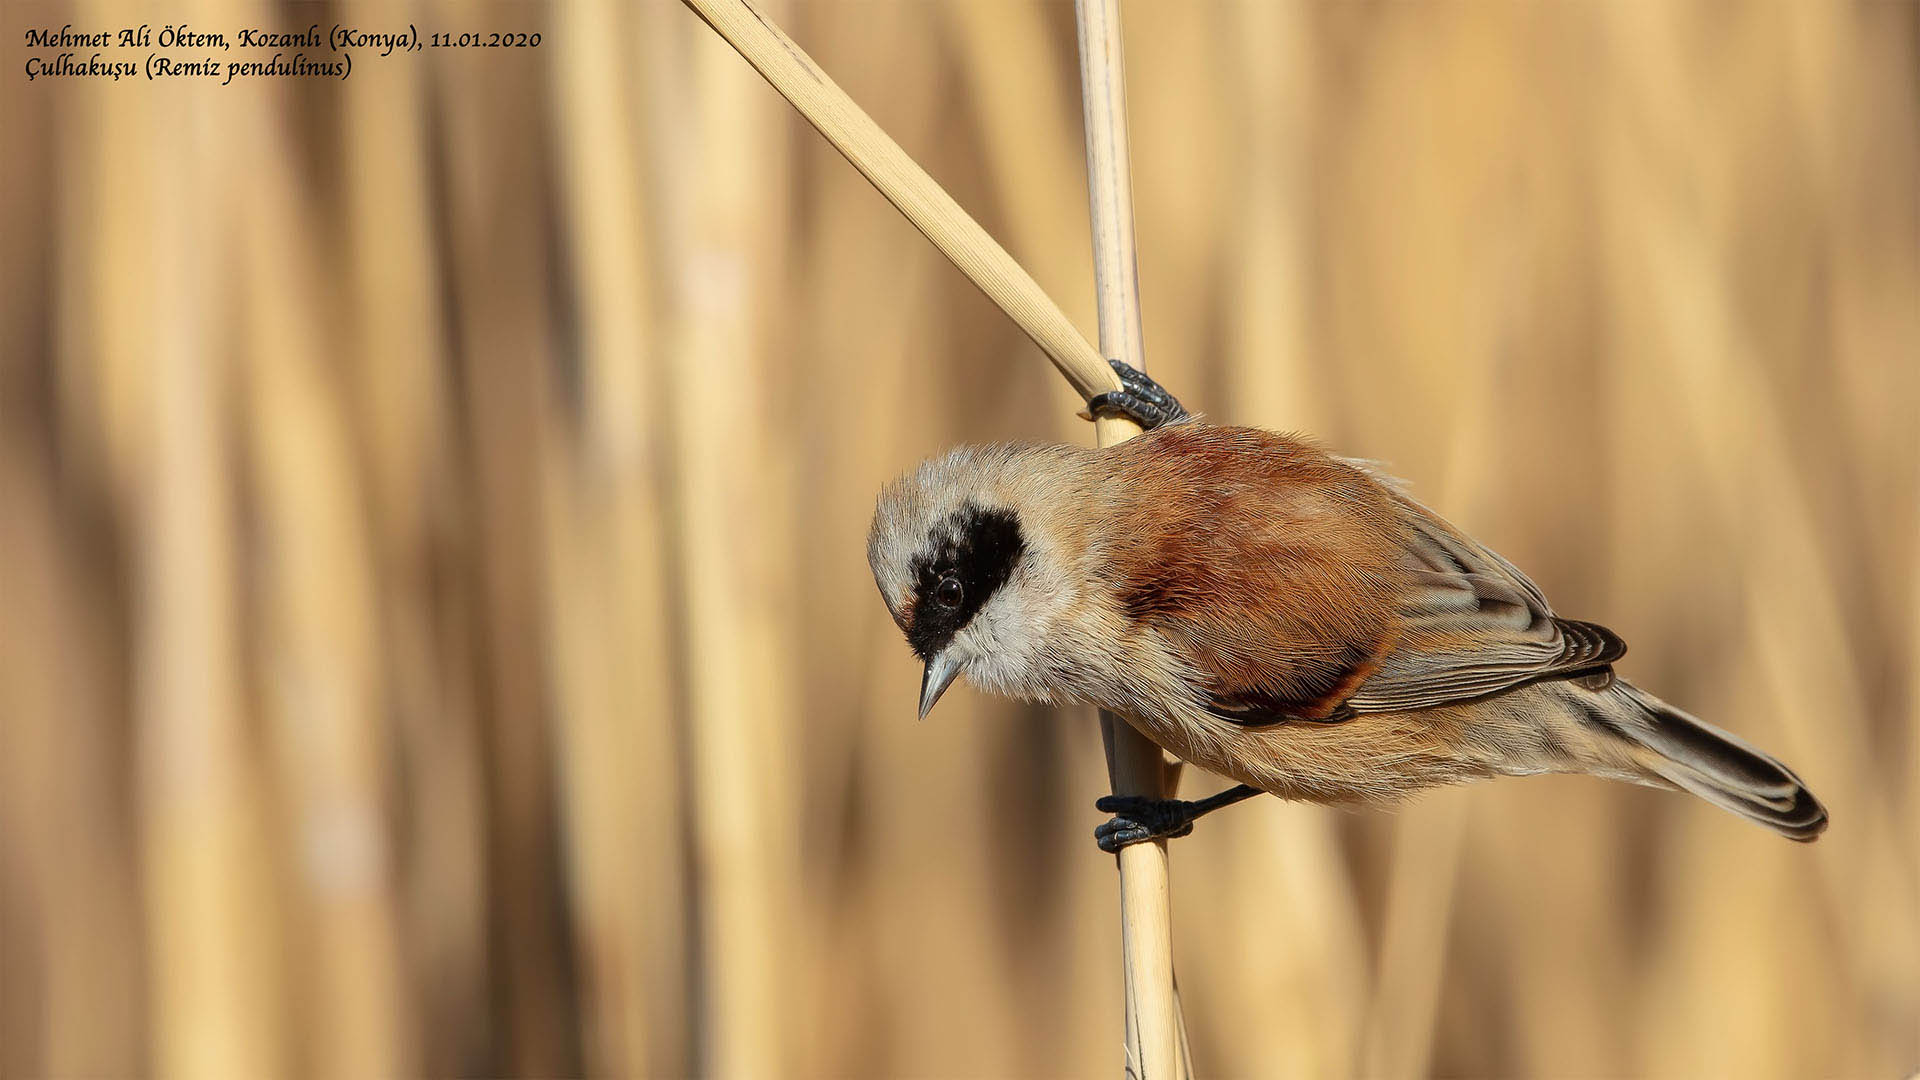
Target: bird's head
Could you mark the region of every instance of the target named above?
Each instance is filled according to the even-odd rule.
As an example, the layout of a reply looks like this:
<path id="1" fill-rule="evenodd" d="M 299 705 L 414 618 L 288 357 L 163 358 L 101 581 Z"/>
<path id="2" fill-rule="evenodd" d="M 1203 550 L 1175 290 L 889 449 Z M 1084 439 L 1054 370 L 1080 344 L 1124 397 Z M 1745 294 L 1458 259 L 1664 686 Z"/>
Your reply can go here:
<path id="1" fill-rule="evenodd" d="M 962 674 L 983 688 L 1032 700 L 1051 699 L 1049 630 L 1074 603 L 1079 590 L 1072 578 L 1055 505 L 1072 491 L 1069 447 L 965 447 L 928 462 L 881 492 L 869 536 L 869 562 L 886 605 L 916 655 L 926 664 L 918 712 L 923 718 L 953 681 Z"/>

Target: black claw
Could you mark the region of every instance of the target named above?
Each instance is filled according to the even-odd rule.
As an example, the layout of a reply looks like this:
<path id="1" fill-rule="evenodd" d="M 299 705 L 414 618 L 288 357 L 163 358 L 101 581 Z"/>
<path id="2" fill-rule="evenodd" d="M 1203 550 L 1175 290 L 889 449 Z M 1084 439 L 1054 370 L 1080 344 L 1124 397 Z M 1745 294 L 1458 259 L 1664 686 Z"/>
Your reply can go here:
<path id="1" fill-rule="evenodd" d="M 1113 795 L 1103 796 L 1096 801 L 1096 809 L 1116 816 L 1095 830 L 1096 843 L 1104 852 L 1113 853 L 1128 845 L 1158 838 L 1176 838 L 1192 833 L 1197 818 L 1261 794 L 1261 790 L 1244 783 L 1200 800 L 1154 799 L 1141 796 Z"/>
<path id="2" fill-rule="evenodd" d="M 1123 847 L 1160 838 L 1178 838 L 1192 833 L 1196 816 L 1194 803 L 1177 799 L 1151 799 L 1146 797 L 1109 795 L 1096 800 L 1096 809 L 1116 816 L 1096 829 L 1094 835 L 1098 846 L 1105 852 L 1116 853 Z"/>
<path id="3" fill-rule="evenodd" d="M 1087 412 L 1089 417 L 1118 416 L 1133 420 L 1146 431 L 1185 419 L 1189 415 L 1174 397 L 1146 374 L 1119 360 L 1108 360 L 1110 365 L 1122 381 L 1123 390 L 1101 393 L 1088 401 Z"/>

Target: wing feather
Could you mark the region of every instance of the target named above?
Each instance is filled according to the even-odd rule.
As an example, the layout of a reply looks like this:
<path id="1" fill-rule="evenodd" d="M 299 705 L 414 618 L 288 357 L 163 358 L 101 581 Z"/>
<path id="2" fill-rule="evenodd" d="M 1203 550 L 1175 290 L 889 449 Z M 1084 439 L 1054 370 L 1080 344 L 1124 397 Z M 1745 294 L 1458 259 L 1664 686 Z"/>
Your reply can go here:
<path id="1" fill-rule="evenodd" d="M 1626 653 L 1625 642 L 1604 626 L 1556 617 L 1539 587 L 1498 554 L 1467 537 L 1415 501 L 1395 493 L 1406 526 L 1406 553 L 1410 579 L 1398 613 L 1403 630 L 1396 644 L 1346 703 L 1359 713 L 1431 708 L 1487 696 L 1546 679 L 1574 678 L 1602 672 Z"/>

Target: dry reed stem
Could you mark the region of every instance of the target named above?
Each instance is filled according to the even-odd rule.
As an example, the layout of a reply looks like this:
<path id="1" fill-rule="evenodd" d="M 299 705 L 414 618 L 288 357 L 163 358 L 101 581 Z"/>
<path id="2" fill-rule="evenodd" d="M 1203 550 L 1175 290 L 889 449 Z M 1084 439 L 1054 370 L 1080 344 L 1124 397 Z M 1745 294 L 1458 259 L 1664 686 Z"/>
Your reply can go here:
<path id="1" fill-rule="evenodd" d="M 283 975 L 274 965 L 278 911 L 271 902 L 270 859 L 260 778 L 247 764 L 242 643 L 236 582 L 235 496 L 226 482 L 238 454 L 226 423 L 229 329 L 237 320 L 230 291 L 210 286 L 224 277 L 232 233 L 217 226 L 227 199 L 225 158 L 185 139 L 161 155 L 152 202 L 171 211 L 152 216 L 151 246 L 165 270 L 152 278 L 158 320 L 144 355 L 153 370 L 147 409 L 155 439 L 142 471 L 149 489 L 139 526 L 145 556 L 138 570 L 140 605 L 135 664 L 139 769 L 155 1032 L 154 1072 L 184 1076 L 272 1075 L 286 1072 L 284 1027 L 268 1004 Z M 154 110 L 153 125 L 187 129 L 191 114 L 185 102 L 170 98 Z"/>
<path id="2" fill-rule="evenodd" d="M 1134 229 L 1122 43 L 1118 0 L 1077 0 L 1075 7 L 1080 53 L 1089 192 L 1101 352 L 1145 369 Z M 1127 1073 L 1144 1078 L 1183 1077 L 1191 1074 L 1174 978 L 1167 846 L 1165 839 L 1124 847 L 1117 857 L 1121 888 L 1121 919 L 1126 990 Z M 1161 749 L 1124 720 L 1103 710 L 1100 717 L 1110 779 L 1115 794 L 1167 798 L 1175 785 Z M 1138 426 L 1124 419 L 1101 417 L 1095 425 L 1099 445 L 1110 446 L 1140 433 Z"/>
<path id="3" fill-rule="evenodd" d="M 247 398 L 249 422 L 241 449 L 254 464 L 253 510 L 276 543 L 276 556 L 257 578 L 262 601 L 257 645 L 264 692 L 257 706 L 272 735 L 272 777 L 294 835 L 292 860 L 312 890 L 305 916 L 288 929 L 313 945 L 307 963 L 289 974 L 302 982 L 318 1023 L 330 1034 L 314 1049 L 317 1071 L 326 1075 L 398 1075 L 416 1068 L 409 1043 L 414 1026 L 403 1004 L 397 916 L 393 907 L 386 834 L 374 634 L 377 604 L 373 565 L 356 521 L 364 500 L 354 459 L 345 395 L 330 373 L 323 290 L 306 262 L 279 257 L 289 235 L 302 250 L 318 242 L 301 224 L 311 219 L 284 164 L 291 157 L 266 105 L 257 96 L 231 98 L 234 128 L 252 131 L 252 144 L 282 150 L 265 158 L 263 182 L 243 186 L 235 200 L 239 269 L 248 310 L 240 373 Z"/>
<path id="4" fill-rule="evenodd" d="M 980 289 L 1010 316 L 1049 357 L 1083 398 L 1120 387 L 1106 363 L 1029 274 L 993 239 L 790 39 L 744 0 L 682 0 L 735 49 Z"/>
<path id="5" fill-rule="evenodd" d="M 678 845 L 660 841 L 683 833 L 679 730 L 663 719 L 673 715 L 669 614 L 659 426 L 650 388 L 660 376 L 647 249 L 649 173 L 641 167 L 644 89 L 635 90 L 629 66 L 642 35 L 629 32 L 640 17 L 662 24 L 655 4 L 636 11 L 616 0 L 589 0 L 556 8 L 561 99 L 556 108 L 564 211 L 579 295 L 581 393 L 578 426 L 548 441 L 543 478 L 549 641 L 558 704 L 556 738 L 568 812 L 562 818 L 574 856 L 567 865 L 578 929 L 584 1059 L 589 1075 L 673 1075 L 689 1069 L 669 1033 L 686 1027 L 679 994 L 657 992 L 661 976 L 684 966 L 686 947 Z"/>
<path id="6" fill-rule="evenodd" d="M 787 913 L 796 909 L 799 843 L 792 759 L 799 733 L 792 654 L 783 647 L 792 621 L 793 552 L 760 537 L 790 534 L 775 390 L 754 363 L 763 327 L 779 326 L 787 203 L 773 194 L 785 188 L 787 152 L 771 126 L 779 116 L 696 25 L 679 19 L 671 35 L 677 43 L 655 135 L 661 155 L 686 155 L 697 168 L 671 171 L 661 193 L 661 225 L 673 317 L 664 329 L 669 351 L 663 364 L 676 531 L 672 538 L 686 668 L 684 715 L 694 886 L 705 975 L 696 1004 L 696 1070 L 719 1077 L 772 1078 L 788 1070 L 795 1042 Z M 737 425 L 713 425 L 706 417 L 740 416 Z"/>
<path id="7" fill-rule="evenodd" d="M 413 853 L 394 858 L 393 900 L 398 910 L 410 1058 L 403 1070 L 426 1075 L 453 1072 L 476 1037 L 458 1020 L 479 1010 L 487 992 L 481 944 L 485 939 L 485 830 L 483 820 L 488 794 L 478 733 L 470 722 L 472 672 L 454 658 L 468 655 L 437 622 L 436 572 L 445 564 L 433 533 L 459 477 L 446 452 L 459 410 L 453 399 L 455 367 L 442 334 L 450 308 L 435 258 L 432 208 L 437 188 L 424 138 L 431 71 L 418 64 L 371 68 L 341 85 L 344 253 L 348 257 L 337 272 L 350 320 L 335 346 L 347 385 L 353 446 L 364 462 L 364 533 L 376 568 L 375 689 L 391 704 L 391 742 L 382 763 L 430 762 L 389 794 L 404 826 L 393 830 L 391 851 Z M 381 0 L 357 0 L 343 8 L 349 21 L 373 20 L 385 9 Z"/>
<path id="8" fill-rule="evenodd" d="M 578 1073 L 578 1044 L 569 1020 L 576 1002 L 566 959 L 573 945 L 562 880 L 550 870 L 560 809 L 555 798 L 553 715 L 540 623 L 541 532 L 536 510 L 541 471 L 537 451 L 555 417 L 556 385 L 543 374 L 552 368 L 559 343 L 547 331 L 559 309 L 550 288 L 552 255 L 547 176 L 541 166 L 501 131 L 527 130 L 541 114 L 533 105 L 540 72 L 531 65 L 468 54 L 434 66 L 438 78 L 474 89 L 439 96 L 449 193 L 444 203 L 449 255 L 475 267 L 475 273 L 452 275 L 453 332 L 465 358 L 487 377 L 459 381 L 458 448 L 474 470 L 464 542 L 476 556 L 468 565 L 478 713 L 484 804 L 486 966 L 496 975 L 500 1023 L 481 1033 L 503 1072 Z"/>

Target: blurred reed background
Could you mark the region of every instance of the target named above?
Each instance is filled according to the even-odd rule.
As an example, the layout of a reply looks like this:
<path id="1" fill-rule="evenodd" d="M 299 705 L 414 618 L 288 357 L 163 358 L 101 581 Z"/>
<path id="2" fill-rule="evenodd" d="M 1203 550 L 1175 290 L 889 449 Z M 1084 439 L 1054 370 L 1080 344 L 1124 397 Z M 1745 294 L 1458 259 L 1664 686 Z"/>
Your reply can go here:
<path id="1" fill-rule="evenodd" d="M 1092 438 L 1067 389 L 1029 344 L 695 18 L 675 3 L 7 3 L 0 422 L 0 1070 L 9 1076 L 1113 1075 L 1121 1060 L 1115 873 L 1089 839 L 1105 780 L 1092 715 L 1025 709 L 963 691 L 914 724 L 918 670 L 873 592 L 862 539 L 882 481 L 960 440 Z M 1407 476 L 1421 496 L 1534 573 L 1564 612 L 1621 630 L 1635 680 L 1784 756 L 1831 806 L 1833 831 L 1801 848 L 1681 796 L 1553 777 L 1440 793 L 1392 816 L 1259 801 L 1220 815 L 1174 846 L 1176 949 L 1196 1062 L 1211 1075 L 1902 1076 L 1920 1053 L 1920 9 L 1911 3 L 1205 3 L 1126 8 L 1148 354 L 1160 378 L 1213 419 L 1305 430 Z M 1089 328 L 1093 322 L 1071 6 L 1059 0 L 814 0 L 766 7 Z M 210 29 L 417 22 L 422 31 L 539 30 L 541 48 L 360 59 L 349 81 L 212 85 L 22 79 L 22 29 L 168 21 Z"/>

